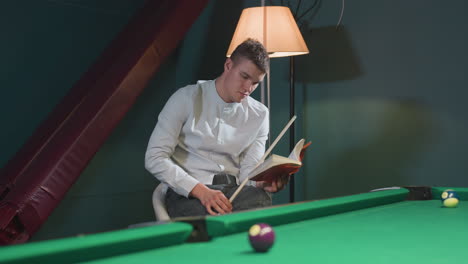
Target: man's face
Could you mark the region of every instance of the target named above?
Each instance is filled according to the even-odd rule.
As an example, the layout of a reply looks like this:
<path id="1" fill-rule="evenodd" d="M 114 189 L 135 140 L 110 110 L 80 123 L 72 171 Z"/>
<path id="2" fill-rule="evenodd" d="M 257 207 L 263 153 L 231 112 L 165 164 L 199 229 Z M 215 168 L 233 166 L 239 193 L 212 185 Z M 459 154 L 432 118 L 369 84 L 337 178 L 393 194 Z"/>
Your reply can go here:
<path id="1" fill-rule="evenodd" d="M 226 75 L 224 86 L 227 102 L 229 103 L 236 102 L 240 102 L 252 93 L 263 79 L 265 75 L 254 63 L 247 59 L 243 58 L 239 58 L 236 63 L 229 58 L 225 62 L 224 68 Z"/>

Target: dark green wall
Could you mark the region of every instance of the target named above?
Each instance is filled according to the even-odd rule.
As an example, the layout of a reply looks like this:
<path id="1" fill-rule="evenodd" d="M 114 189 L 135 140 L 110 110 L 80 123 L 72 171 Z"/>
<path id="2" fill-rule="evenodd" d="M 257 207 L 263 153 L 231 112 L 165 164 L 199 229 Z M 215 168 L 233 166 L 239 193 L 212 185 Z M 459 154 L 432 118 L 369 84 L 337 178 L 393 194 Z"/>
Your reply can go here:
<path id="1" fill-rule="evenodd" d="M 310 67 L 302 69 L 298 81 L 302 83 L 304 133 L 317 143 L 308 156 L 304 189 L 306 200 L 366 191 L 373 188 L 403 185 L 467 186 L 468 124 L 466 117 L 468 107 L 465 101 L 468 95 L 467 84 L 468 33 L 467 3 L 460 1 L 445 2 L 439 1 L 347 1 L 343 22 L 344 27 L 339 34 L 331 35 L 329 29 L 336 26 L 342 1 L 325 1 L 312 25 L 312 30 L 306 33 L 307 38 L 315 38 L 318 50 L 314 50 L 314 42 L 310 42 L 311 55 L 302 64 Z M 314 75 L 314 71 L 328 76 L 328 82 Z M 323 40 L 330 42 L 324 46 Z"/>
<path id="2" fill-rule="evenodd" d="M 1 135 L 0 167 L 3 167 L 6 163 L 28 138 L 39 124 L 94 61 L 142 2 L 142 0 L 136 1 L 121 0 L 113 1 L 108 0 L 97 3 L 93 1 L 44 1 L 23 0 L 19 1 L 1 1 L 0 6 L 0 30 L 1 34 L 0 49 L 0 82 L 1 88 L 0 120 L 2 124 Z"/>
<path id="3" fill-rule="evenodd" d="M 314 142 L 306 155 L 305 167 L 296 176 L 296 198 L 302 201 L 367 191 L 373 188 L 398 185 L 468 186 L 468 180 L 465 176 L 468 141 L 464 136 L 468 127 L 465 117 L 466 69 L 463 63 L 467 58 L 466 4 L 461 1 L 447 3 L 433 0 L 397 1 L 387 2 L 366 0 L 347 1 L 341 28 L 335 29 L 341 10 L 341 0 L 329 0 L 322 3 L 315 16 L 305 17 L 303 33 L 311 53 L 296 58 L 296 140 L 303 137 Z M 143 167 L 144 152 L 159 112 L 167 99 L 176 89 L 199 79 L 213 79 L 221 73 L 225 53 L 241 11 L 244 7 L 260 5 L 260 1 L 230 1 L 212 0 L 180 45 L 161 68 L 130 111 L 108 139 L 79 179 L 33 240 L 37 240 L 123 228 L 131 224 L 154 220 L 151 204 L 151 194 L 157 182 Z M 0 167 L 5 163 L 112 39 L 143 1 L 120 0 L 95 3 L 72 1 L 58 3 L 54 1 L 20 1 L 1 4 L 0 17 L 3 36 L 0 45 L 1 62 L 2 100 L 0 119 L 2 123 Z M 271 137 L 275 138 L 289 119 L 289 58 L 276 58 L 271 63 L 272 114 Z M 275 153 L 288 155 L 288 134 L 275 148 Z M 275 203 L 285 203 L 288 198 L 288 190 L 275 195 Z M 259 98 L 258 90 L 253 96 Z"/>
<path id="4" fill-rule="evenodd" d="M 5 1 L 0 4 L 0 26 L 2 34 L 0 45 L 0 72 L 1 88 L 0 121 L 2 125 L 0 140 L 0 167 L 4 165 L 29 137 L 40 123 L 95 60 L 108 44 L 126 23 L 134 12 L 142 5 L 143 1 L 112 0 L 102 1 L 46 1 L 23 0 L 19 1 Z M 137 199 L 142 185 L 141 180 L 125 181 L 121 178 L 106 176 L 114 174 L 116 170 L 125 170 L 127 167 L 117 168 L 113 164 L 116 159 L 119 163 L 122 155 L 131 155 L 131 142 L 118 145 L 118 150 L 114 149 L 112 137 L 91 163 L 85 173 L 54 212 L 34 239 L 41 239 L 71 235 L 78 233 L 102 231 L 124 226 L 142 217 L 139 213 L 129 219 L 125 219 L 129 210 L 138 211 L 140 204 L 128 202 Z M 115 134 L 128 136 L 125 129 L 119 129 Z M 127 130 L 131 130 L 132 124 L 127 122 Z M 102 167 L 108 168 L 104 177 Z"/>

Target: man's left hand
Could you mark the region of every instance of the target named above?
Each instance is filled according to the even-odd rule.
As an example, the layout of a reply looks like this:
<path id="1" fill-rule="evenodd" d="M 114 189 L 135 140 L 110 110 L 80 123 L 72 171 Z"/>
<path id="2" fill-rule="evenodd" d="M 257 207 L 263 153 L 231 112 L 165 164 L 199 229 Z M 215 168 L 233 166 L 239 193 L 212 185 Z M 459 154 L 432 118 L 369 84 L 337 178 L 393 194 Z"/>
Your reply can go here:
<path id="1" fill-rule="evenodd" d="M 268 192 L 274 193 L 279 191 L 283 189 L 286 186 L 289 181 L 290 175 L 282 175 L 277 177 L 276 178 L 276 179 L 270 182 L 262 181 L 258 181 L 256 182 L 256 186 L 259 188 L 261 188 Z"/>

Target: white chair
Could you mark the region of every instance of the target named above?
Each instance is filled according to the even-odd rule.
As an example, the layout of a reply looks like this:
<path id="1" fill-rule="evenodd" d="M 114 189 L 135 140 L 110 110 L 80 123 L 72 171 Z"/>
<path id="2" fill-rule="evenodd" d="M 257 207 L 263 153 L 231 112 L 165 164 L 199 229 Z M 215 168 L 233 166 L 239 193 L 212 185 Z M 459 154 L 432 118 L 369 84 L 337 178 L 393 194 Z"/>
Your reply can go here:
<path id="1" fill-rule="evenodd" d="M 168 187 L 166 184 L 160 183 L 155 189 L 153 193 L 152 200 L 154 210 L 157 222 L 158 221 L 166 221 L 170 220 L 170 218 L 167 212 L 165 204 L 165 197 Z"/>

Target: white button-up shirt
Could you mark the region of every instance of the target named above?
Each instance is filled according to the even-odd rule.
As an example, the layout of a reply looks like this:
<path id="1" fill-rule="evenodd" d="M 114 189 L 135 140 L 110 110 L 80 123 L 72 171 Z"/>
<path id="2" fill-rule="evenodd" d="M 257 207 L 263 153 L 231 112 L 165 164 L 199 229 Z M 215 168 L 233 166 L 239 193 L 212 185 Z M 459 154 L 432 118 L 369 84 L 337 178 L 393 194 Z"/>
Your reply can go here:
<path id="1" fill-rule="evenodd" d="M 159 115 L 157 124 L 150 138 L 145 158 L 145 168 L 161 182 L 166 184 L 179 194 L 187 197 L 197 183 L 211 184 L 214 175 L 224 173 L 236 176 L 239 183 L 249 176 L 248 174 L 257 164 L 265 152 L 265 143 L 268 137 L 269 125 L 268 119 L 269 115 L 267 107 L 249 96 L 239 103 L 225 103 L 217 92 L 214 80 L 190 85 L 177 90 L 169 99 Z"/>

